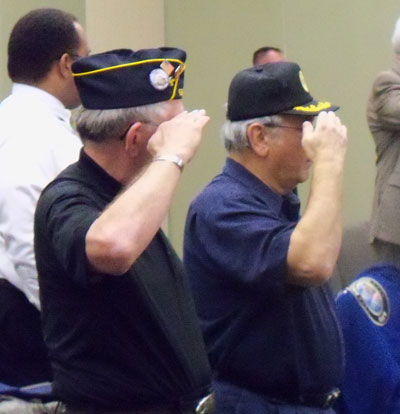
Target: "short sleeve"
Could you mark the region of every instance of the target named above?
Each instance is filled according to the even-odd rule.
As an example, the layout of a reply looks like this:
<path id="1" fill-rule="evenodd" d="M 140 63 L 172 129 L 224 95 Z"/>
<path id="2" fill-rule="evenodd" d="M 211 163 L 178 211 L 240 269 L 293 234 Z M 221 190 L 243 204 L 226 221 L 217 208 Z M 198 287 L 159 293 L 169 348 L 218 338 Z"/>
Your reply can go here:
<path id="1" fill-rule="evenodd" d="M 280 284 L 286 282 L 287 268 L 287 254 L 291 235 L 296 223 L 283 219 L 276 213 L 266 208 L 265 203 L 241 198 L 227 198 L 223 198 L 222 205 L 215 208 L 199 209 L 197 205 L 192 206 L 189 212 L 185 237 L 185 264 L 193 260 L 200 260 L 223 277 L 227 275 L 239 282 L 257 288 L 264 288 L 276 283 Z"/>
<path id="2" fill-rule="evenodd" d="M 86 253 L 86 235 L 90 227 L 100 214 L 100 210 L 91 197 L 83 194 L 63 195 L 63 189 L 65 185 L 57 185 L 56 195 L 52 194 L 50 198 L 44 196 L 40 201 L 38 205 L 38 209 L 44 208 L 42 214 L 37 212 L 35 226 L 35 236 L 36 252 L 38 264 L 40 259 L 46 256 L 45 250 L 47 243 L 57 263 L 69 277 L 71 277 L 75 282 L 86 286 L 97 279 L 90 273 Z M 71 191 L 65 191 L 65 194 L 71 194 Z M 53 256 L 49 253 L 49 257 Z"/>

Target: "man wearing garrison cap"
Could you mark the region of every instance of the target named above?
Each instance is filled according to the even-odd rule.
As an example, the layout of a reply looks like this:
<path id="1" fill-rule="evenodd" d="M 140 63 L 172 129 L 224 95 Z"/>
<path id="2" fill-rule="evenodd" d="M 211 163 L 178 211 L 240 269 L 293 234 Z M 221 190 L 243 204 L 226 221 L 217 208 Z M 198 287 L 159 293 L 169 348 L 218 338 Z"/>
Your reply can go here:
<path id="1" fill-rule="evenodd" d="M 79 161 L 62 172 L 42 193 L 35 216 L 35 249 L 39 273 L 44 334 L 54 373 L 53 391 L 66 405 L 67 413 L 179 413 L 183 414 L 194 413 L 197 404 L 209 391 L 209 368 L 192 301 L 180 262 L 160 228 L 185 165 L 190 162 L 199 144 L 202 130 L 208 120 L 204 110 L 185 112 L 181 101 L 186 53 L 180 49 L 162 48 L 136 51 L 117 50 L 84 58 L 75 62 L 72 69 L 83 107 L 77 115 L 76 124 L 84 145 Z"/>
<path id="2" fill-rule="evenodd" d="M 332 405 L 339 393 L 337 387 L 342 377 L 343 355 L 341 336 L 334 312 L 334 306 L 327 282 L 331 276 L 338 254 L 341 241 L 341 208 L 343 167 L 347 143 L 346 130 L 334 112 L 338 108 L 329 102 L 316 101 L 310 94 L 299 66 L 291 62 L 277 62 L 254 67 L 239 72 L 232 80 L 228 95 L 227 119 L 222 130 L 228 157 L 223 170 L 192 202 L 187 218 L 184 247 L 184 263 L 192 284 L 196 307 L 199 315 L 214 378 L 216 414 L 237 413 L 333 413 Z M 314 168 L 309 199 L 303 215 L 299 217 L 299 201 L 293 189 L 308 178 L 312 164 Z"/>

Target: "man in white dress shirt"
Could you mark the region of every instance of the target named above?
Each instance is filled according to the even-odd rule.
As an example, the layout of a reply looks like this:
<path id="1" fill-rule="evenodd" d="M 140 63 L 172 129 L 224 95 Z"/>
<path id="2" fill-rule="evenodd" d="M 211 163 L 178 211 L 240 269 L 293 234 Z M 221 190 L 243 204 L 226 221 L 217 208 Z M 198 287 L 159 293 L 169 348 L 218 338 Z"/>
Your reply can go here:
<path id="1" fill-rule="evenodd" d="M 73 15 L 56 9 L 45 8 L 34 10 L 22 17 L 13 28 L 8 45 L 8 72 L 13 84 L 11 94 L 0 105 L 0 329 L 1 333 L 0 356 L 0 381 L 19 386 L 49 379 L 50 371 L 41 338 L 38 282 L 33 247 L 33 217 L 37 200 L 43 188 L 65 167 L 78 159 L 81 143 L 70 124 L 70 109 L 79 105 L 79 97 L 73 81 L 70 68 L 75 60 L 88 54 L 88 46 L 84 30 Z"/>

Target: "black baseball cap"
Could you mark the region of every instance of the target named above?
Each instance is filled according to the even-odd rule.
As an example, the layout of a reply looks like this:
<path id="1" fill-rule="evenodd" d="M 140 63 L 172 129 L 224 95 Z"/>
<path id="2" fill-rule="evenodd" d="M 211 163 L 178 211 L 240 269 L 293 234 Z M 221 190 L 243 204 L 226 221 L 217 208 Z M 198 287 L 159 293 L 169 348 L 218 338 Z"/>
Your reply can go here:
<path id="1" fill-rule="evenodd" d="M 310 94 L 299 65 L 293 62 L 284 62 L 282 61 L 249 68 L 241 71 L 234 76 L 229 88 L 227 118 L 232 121 L 237 121 L 278 114 L 291 114 L 309 116 L 316 115 L 323 111 L 336 111 L 339 107 L 327 101 L 317 101 Z"/>

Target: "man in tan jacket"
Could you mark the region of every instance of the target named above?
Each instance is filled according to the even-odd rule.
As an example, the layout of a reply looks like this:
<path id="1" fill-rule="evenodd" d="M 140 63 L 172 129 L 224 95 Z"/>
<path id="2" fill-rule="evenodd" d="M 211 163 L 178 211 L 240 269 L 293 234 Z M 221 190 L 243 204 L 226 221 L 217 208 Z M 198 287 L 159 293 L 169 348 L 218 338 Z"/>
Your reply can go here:
<path id="1" fill-rule="evenodd" d="M 400 267 L 400 18 L 396 23 L 392 39 L 395 58 L 392 68 L 379 74 L 375 80 L 368 100 L 367 115 L 368 124 L 376 146 L 377 162 L 377 172 L 370 235 L 372 244 L 378 256 L 378 260 L 393 263 Z"/>

